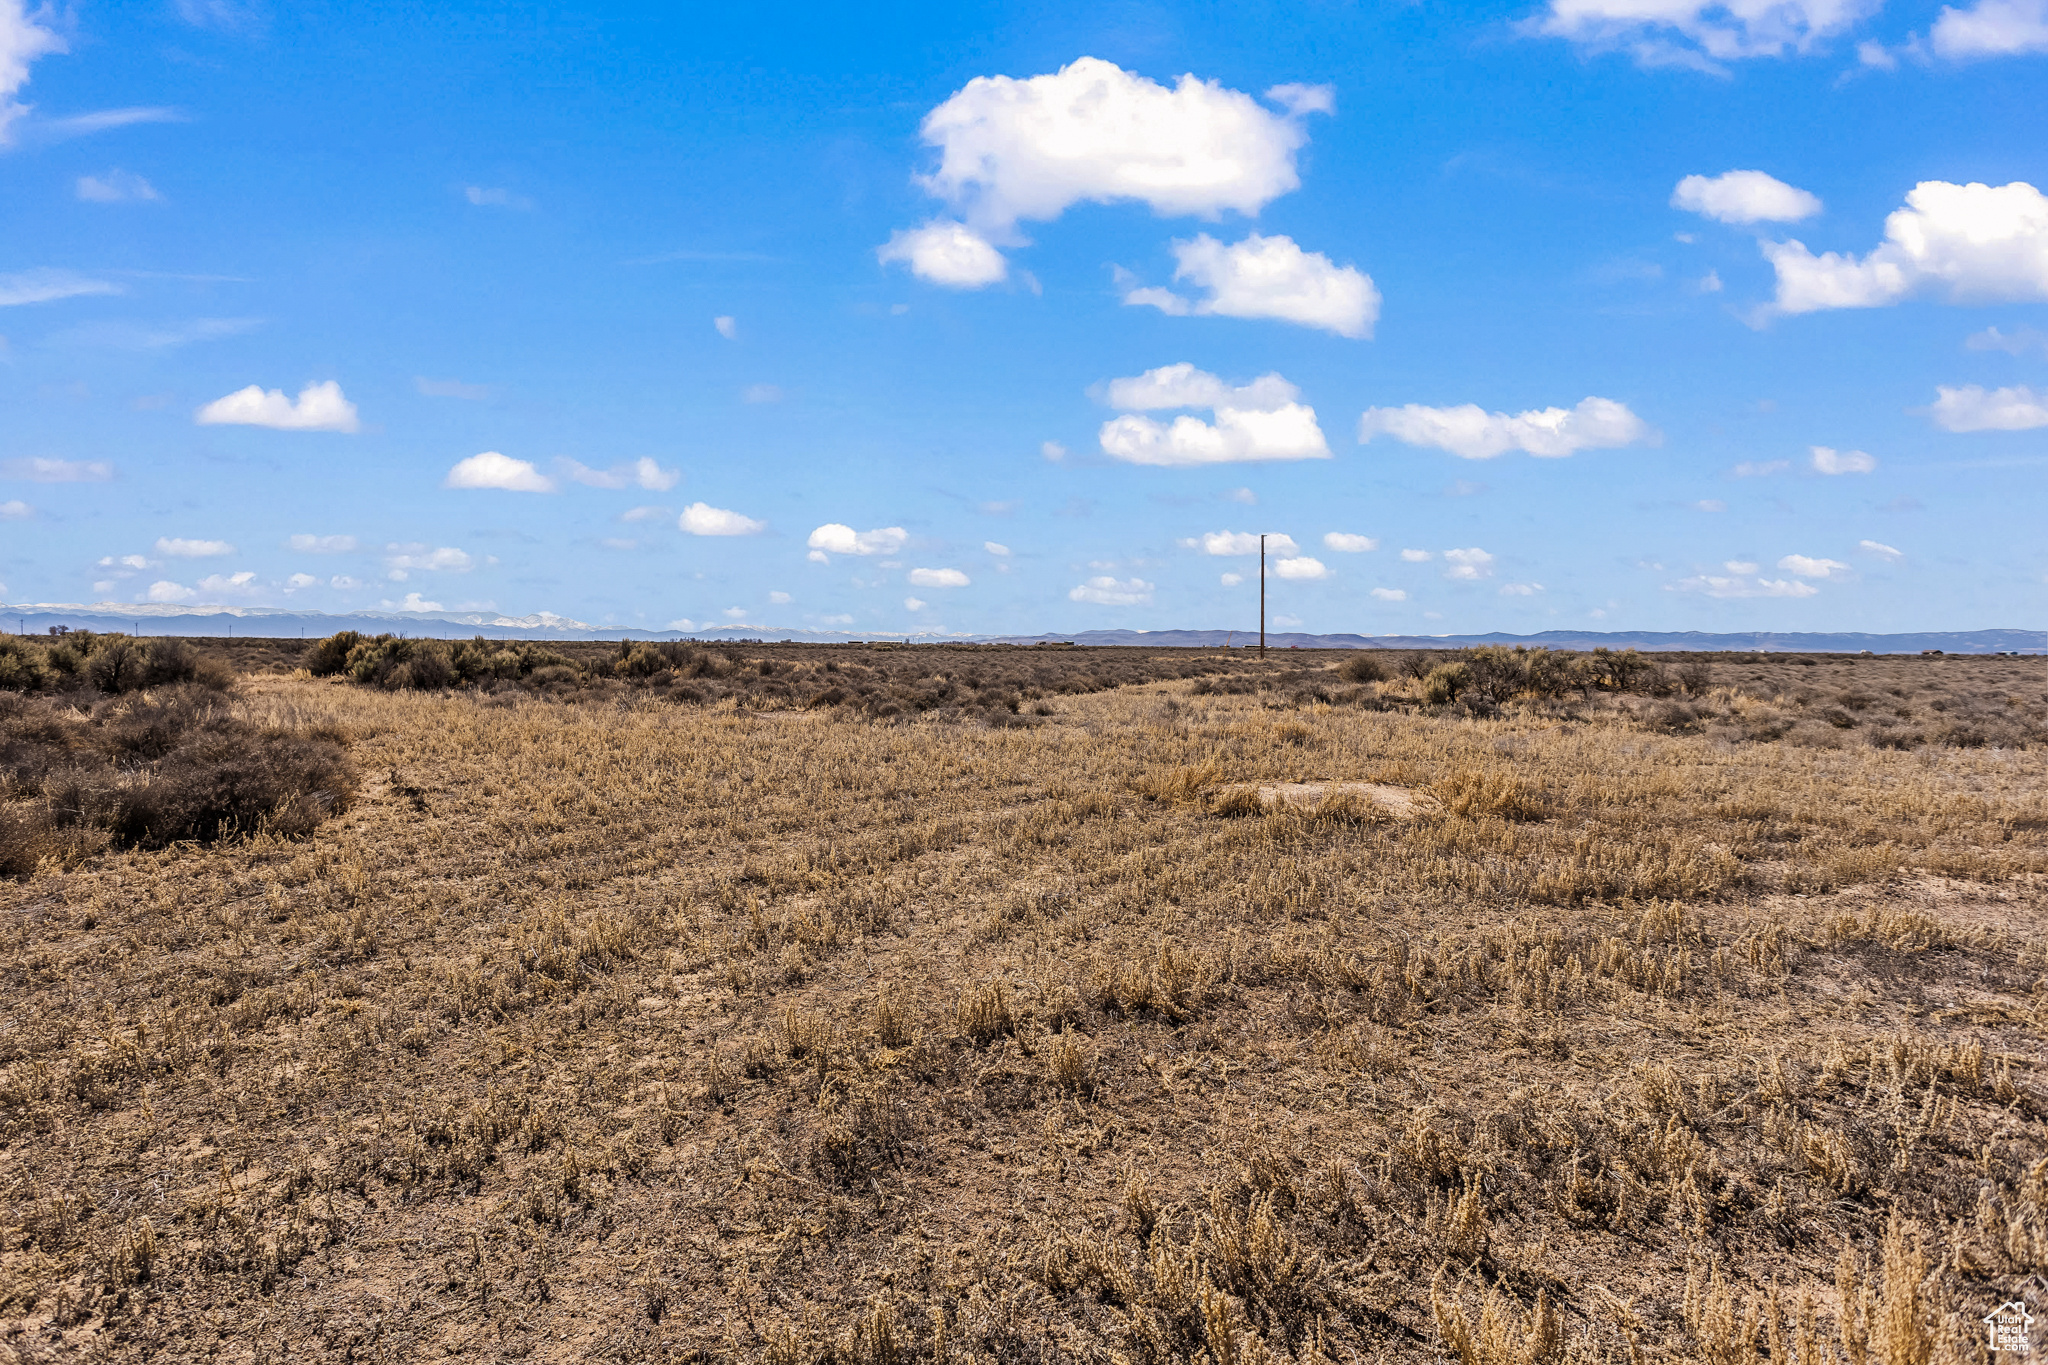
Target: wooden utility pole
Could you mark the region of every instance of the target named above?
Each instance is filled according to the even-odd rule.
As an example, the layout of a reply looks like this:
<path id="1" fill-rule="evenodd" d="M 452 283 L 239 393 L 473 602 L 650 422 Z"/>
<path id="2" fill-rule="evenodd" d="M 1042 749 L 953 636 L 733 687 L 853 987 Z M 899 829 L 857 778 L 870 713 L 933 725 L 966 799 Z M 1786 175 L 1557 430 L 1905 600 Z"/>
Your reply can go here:
<path id="1" fill-rule="evenodd" d="M 1265 625 L 1266 617 L 1266 554 L 1265 550 L 1266 534 L 1260 534 L 1260 658 L 1264 659 L 1266 655 Z"/>

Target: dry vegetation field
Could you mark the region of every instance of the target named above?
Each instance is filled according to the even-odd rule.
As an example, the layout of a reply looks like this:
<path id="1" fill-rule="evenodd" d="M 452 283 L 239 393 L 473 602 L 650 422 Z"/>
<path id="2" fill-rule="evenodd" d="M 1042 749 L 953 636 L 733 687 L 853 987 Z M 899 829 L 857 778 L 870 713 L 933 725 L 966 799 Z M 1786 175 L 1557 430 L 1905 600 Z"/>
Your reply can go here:
<path id="1" fill-rule="evenodd" d="M 633 685 L 584 668 L 431 694 L 290 677 L 294 651 L 230 661 L 250 672 L 209 723 L 345 746 L 361 786 L 311 831 L 196 843 L 67 845 L 0 887 L 0 1360 L 1034 1362 L 1591 1361 L 1883 1365 L 1986 1359 L 1977 1319 L 2048 1275 L 2048 791 L 2043 775 L 2044 662 L 2026 659 L 1667 660 L 1664 683 L 1518 699 L 1444 681 L 1445 654 L 1373 681 L 1341 654 L 1250 659 L 1185 651 L 839 651 L 790 645 Z M 0 731 L 82 737 L 130 724 L 148 695 L 11 702 Z M 1264 808 L 1255 784 L 1350 780 L 1415 792 L 1410 817 L 1356 799 Z"/>

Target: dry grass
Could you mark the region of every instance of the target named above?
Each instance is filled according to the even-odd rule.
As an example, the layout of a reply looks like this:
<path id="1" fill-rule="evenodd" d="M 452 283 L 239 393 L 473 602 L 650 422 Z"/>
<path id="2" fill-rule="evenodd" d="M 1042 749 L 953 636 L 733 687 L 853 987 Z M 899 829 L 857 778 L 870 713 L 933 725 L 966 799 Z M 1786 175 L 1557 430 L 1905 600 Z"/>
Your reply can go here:
<path id="1" fill-rule="evenodd" d="M 370 784 L 356 808 L 304 839 L 111 854 L 5 888 L 0 1350 L 25 1360 L 410 1359 L 900 1361 L 1925 1361 L 1979 1358 L 1974 1320 L 2048 1270 L 2047 939 L 2040 927 L 2048 831 L 2038 762 L 2005 749 L 1814 748 L 1654 733 L 1619 711 L 1563 723 L 1511 707 L 1495 718 L 1323 704 L 1280 688 L 1195 695 L 1188 680 L 1065 696 L 1037 728 L 844 720 L 813 710 L 384 693 L 273 678 L 256 697 L 350 732 Z M 1344 802 L 1221 811 L 1219 787 L 1366 781 L 1427 792 L 1441 808 L 1391 821 Z"/>

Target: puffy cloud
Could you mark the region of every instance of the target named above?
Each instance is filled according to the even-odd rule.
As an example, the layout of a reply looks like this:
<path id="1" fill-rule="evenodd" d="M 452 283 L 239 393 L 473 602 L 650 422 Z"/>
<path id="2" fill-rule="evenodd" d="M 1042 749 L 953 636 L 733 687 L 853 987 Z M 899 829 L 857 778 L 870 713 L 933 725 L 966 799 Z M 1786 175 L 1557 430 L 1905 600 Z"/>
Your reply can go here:
<path id="1" fill-rule="evenodd" d="M 1359 440 L 1367 443 L 1382 433 L 1411 445 L 1434 447 L 1465 459 L 1489 459 L 1514 449 L 1545 458 L 1566 457 L 1581 449 L 1619 448 L 1649 439 L 1653 430 L 1622 402 L 1590 396 L 1571 409 L 1553 408 L 1526 411 L 1515 415 L 1485 411 L 1475 404 L 1438 408 L 1412 404 L 1397 408 L 1370 408 L 1360 417 Z"/>
<path id="2" fill-rule="evenodd" d="M 422 543 L 392 544 L 386 547 L 386 566 L 399 578 L 412 571 L 466 572 L 475 567 L 476 561 L 472 556 L 456 547 L 431 547 Z"/>
<path id="3" fill-rule="evenodd" d="M 248 590 L 257 575 L 252 571 L 245 570 L 230 574 L 214 574 L 201 579 L 196 586 L 200 593 L 240 593 Z"/>
<path id="4" fill-rule="evenodd" d="M 1152 604 L 1155 585 L 1138 577 L 1122 580 L 1109 576 L 1097 576 L 1070 590 L 1068 597 L 1071 601 L 1110 606 L 1148 605 Z"/>
<path id="5" fill-rule="evenodd" d="M 191 600 L 196 595 L 194 591 L 176 582 L 168 580 L 160 580 L 151 584 L 142 599 L 152 603 L 179 603 Z"/>
<path id="6" fill-rule="evenodd" d="M 41 56 L 67 51 L 64 42 L 58 34 L 33 22 L 24 0 L 0 0 L 0 146 L 11 141 L 10 125 L 28 111 L 28 107 L 17 102 L 13 98 L 28 81 L 30 65 Z"/>
<path id="7" fill-rule="evenodd" d="M 1746 561 L 1731 560 L 1725 562 L 1723 567 L 1731 573 L 1738 575 L 1749 575 L 1757 573 L 1761 567 L 1759 563 Z"/>
<path id="8" fill-rule="evenodd" d="M 1330 550 L 1345 553 L 1362 553 L 1377 550 L 1379 543 L 1376 539 L 1365 535 L 1332 531 L 1325 534 L 1323 544 Z"/>
<path id="9" fill-rule="evenodd" d="M 446 610 L 441 602 L 425 599 L 421 593 L 414 591 L 406 594 L 402 600 L 396 603 L 386 602 L 382 604 L 384 608 L 413 612 L 438 612 Z"/>
<path id="10" fill-rule="evenodd" d="M 2048 52 L 2048 0 L 1980 0 L 1966 9 L 1944 7 L 1928 34 L 1934 51 L 1944 57 L 1960 60 L 2008 55 Z"/>
<path id="11" fill-rule="evenodd" d="M 1706 575 L 1688 578 L 1667 586 L 1667 590 L 1698 594 L 1718 598 L 1800 598 L 1812 596 L 1819 591 L 1812 584 L 1794 579 L 1769 580 L 1744 576 L 1732 577 Z"/>
<path id="12" fill-rule="evenodd" d="M 1775 311 L 1789 314 L 1831 309 L 1888 306 L 1919 292 L 1956 304 L 2048 300 L 2048 199 L 2032 184 L 2017 181 L 2000 187 L 1925 180 L 1908 193 L 1905 206 L 1887 217 L 1884 242 L 1862 258 L 1829 252 L 1816 256 L 1797 240 L 1760 244 L 1777 275 Z"/>
<path id="13" fill-rule="evenodd" d="M 1596 49 L 1629 51 L 1644 66 L 1678 65 L 1719 72 L 1722 62 L 1808 51 L 1878 10 L 1880 0 L 1550 0 L 1546 13 L 1526 22 L 1525 31 L 1564 39 Z"/>
<path id="14" fill-rule="evenodd" d="M 1541 593 L 1545 590 L 1542 584 L 1532 583 L 1514 583 L 1504 584 L 1499 590 L 1500 595 L 1530 597 Z"/>
<path id="15" fill-rule="evenodd" d="M 1258 498 L 1254 491 L 1248 487 L 1241 487 L 1231 491 L 1226 495 L 1230 501 L 1245 505 L 1258 505 Z"/>
<path id="16" fill-rule="evenodd" d="M 1205 297 L 1193 301 L 1168 289 L 1132 287 L 1125 290 L 1124 304 L 1153 306 L 1173 315 L 1207 315 L 1287 321 L 1353 338 L 1370 338 L 1379 313 L 1382 298 L 1370 277 L 1352 266 L 1337 267 L 1326 255 L 1303 251 L 1290 237 L 1253 234 L 1229 247 L 1206 234 L 1171 245 L 1178 264 L 1174 277 L 1207 292 Z"/>
<path id="17" fill-rule="evenodd" d="M 1391 602 L 1402 602 L 1407 600 L 1408 595 L 1406 591 L 1401 589 L 1373 588 L 1370 595 L 1382 601 Z"/>
<path id="18" fill-rule="evenodd" d="M 722 315 L 713 318 L 713 325 L 718 334 L 729 340 L 736 338 L 736 321 L 734 317 Z"/>
<path id="19" fill-rule="evenodd" d="M 1737 477 L 1765 477 L 1788 471 L 1791 466 L 1789 460 L 1774 460 L 1759 462 L 1744 461 L 1734 466 L 1732 472 Z"/>
<path id="20" fill-rule="evenodd" d="M 674 487 L 681 478 L 679 470 L 663 470 L 653 458 L 642 457 L 628 464 L 615 465 L 605 470 L 594 469 L 572 459 L 562 458 L 556 462 L 565 477 L 586 486 L 608 489 L 622 489 L 634 487 L 650 491 L 666 491 Z"/>
<path id="21" fill-rule="evenodd" d="M 1048 440 L 1041 443 L 1040 451 L 1042 456 L 1048 461 L 1057 463 L 1063 461 L 1068 453 L 1067 449 L 1057 441 Z"/>
<path id="22" fill-rule="evenodd" d="M 34 508 L 24 501 L 15 499 L 0 502 L 0 520 L 23 520 L 31 518 L 34 514 Z"/>
<path id="23" fill-rule="evenodd" d="M 103 482 L 111 480 L 114 473 L 112 463 L 105 461 L 77 461 L 44 457 L 28 457 L 0 461 L 0 476 L 39 483 L 62 483 Z"/>
<path id="24" fill-rule="evenodd" d="M 1329 450 L 1312 408 L 1297 402 L 1300 390 L 1277 374 L 1268 374 L 1243 387 L 1231 387 L 1215 376 L 1184 362 L 1150 371 L 1140 376 L 1113 380 L 1105 387 L 1108 403 L 1126 413 L 1105 423 L 1098 434 L 1102 450 L 1113 458 L 1151 466 L 1176 466 L 1251 461 L 1329 458 Z M 1134 413 L 1181 407 L 1211 408 L 1214 424 L 1184 414 L 1168 424 Z"/>
<path id="25" fill-rule="evenodd" d="M 452 379 L 438 380 L 421 377 L 415 377 L 415 390 L 423 396 L 460 399 L 470 401 L 481 401 L 489 399 L 493 392 L 490 386 L 470 383 Z"/>
<path id="26" fill-rule="evenodd" d="M 1676 185 L 1670 206 L 1728 223 L 1745 224 L 1768 221 L 1799 221 L 1819 213 L 1823 203 L 1815 196 L 1757 170 L 1733 170 L 1711 178 L 1697 174 L 1686 176 Z"/>
<path id="27" fill-rule="evenodd" d="M 140 570 L 150 566 L 150 561 L 144 556 L 137 554 L 118 557 L 102 557 L 97 563 L 100 568 L 120 568 L 130 570 Z"/>
<path id="28" fill-rule="evenodd" d="M 1244 580 L 1244 575 L 1234 572 L 1227 572 L 1219 575 L 1219 581 L 1222 586 L 1227 587 L 1239 586 Z"/>
<path id="29" fill-rule="evenodd" d="M 1893 547 L 1873 540 L 1865 539 L 1859 541 L 1859 549 L 1889 561 L 1898 561 L 1904 557 L 1903 552 Z"/>
<path id="30" fill-rule="evenodd" d="M 345 398 L 339 384 L 332 380 L 305 386 L 294 403 L 280 390 L 264 390 L 254 384 L 202 406 L 194 418 L 200 424 L 252 425 L 281 430 L 354 432 L 360 429 L 356 406 Z"/>
<path id="31" fill-rule="evenodd" d="M 1818 558 L 1795 554 L 1789 554 L 1777 560 L 1777 568 L 1791 573 L 1801 578 L 1816 579 L 1827 579 L 1849 571 L 1850 566 L 1842 562 L 1824 558 Z"/>
<path id="32" fill-rule="evenodd" d="M 154 548 L 157 553 L 168 557 L 189 558 L 220 557 L 235 553 L 235 546 L 225 541 L 161 537 L 155 543 Z"/>
<path id="33" fill-rule="evenodd" d="M 1002 232 L 1021 220 L 1050 221 L 1078 202 L 1140 201 L 1162 215 L 1213 215 L 1227 209 L 1254 215 L 1269 201 L 1299 187 L 1294 156 L 1307 139 L 1299 121 L 1303 115 L 1328 108 L 1327 96 L 1297 86 L 1275 87 L 1274 96 L 1289 112 L 1277 115 L 1246 94 L 1184 74 L 1172 90 L 1097 58 L 1082 57 L 1055 73 L 1022 79 L 999 76 L 976 78 L 925 117 L 922 140 L 940 151 L 937 169 L 919 181 L 927 191 L 959 208 L 968 221 Z"/>
<path id="34" fill-rule="evenodd" d="M 968 586 L 971 581 L 968 575 L 958 569 L 950 568 L 913 568 L 906 577 L 912 586 L 926 588 L 955 588 Z"/>
<path id="35" fill-rule="evenodd" d="M 442 486 L 453 489 L 496 490 L 520 492 L 545 493 L 554 491 L 554 482 L 538 471 L 532 463 L 506 456 L 497 451 L 486 451 L 460 461 L 449 470 Z"/>
<path id="36" fill-rule="evenodd" d="M 287 591 L 296 591 L 320 585 L 321 580 L 316 576 L 301 572 L 290 575 L 286 580 Z"/>
<path id="37" fill-rule="evenodd" d="M 999 557 L 1009 557 L 1012 552 L 1008 546 L 992 541 L 984 541 L 984 549 L 988 554 Z"/>
<path id="38" fill-rule="evenodd" d="M 122 293 L 119 286 L 66 270 L 45 268 L 0 276 L 0 307 L 48 302 L 71 297 Z M 4 134 L 9 106 L 0 102 L 0 145 L 4 145 Z M 0 91 L 4 91 L 5 49 L 0 47 Z M 5 25 L 4 8 L 9 0 L 0 0 L 0 28 Z M 0 33 L 0 42 L 4 42 L 4 33 Z"/>
<path id="39" fill-rule="evenodd" d="M 700 501 L 686 507 L 679 518 L 679 529 L 692 535 L 705 536 L 739 536 L 759 534 L 767 528 L 767 522 L 750 518 L 732 510 L 716 508 Z"/>
<path id="40" fill-rule="evenodd" d="M 1812 469 L 1823 475 L 1867 474 L 1875 470 L 1878 462 L 1874 457 L 1863 451 L 1840 451 L 1822 446 L 1810 447 Z"/>
<path id="41" fill-rule="evenodd" d="M 79 178 L 74 187 L 79 200 L 100 203 L 147 202 L 161 201 L 162 196 L 144 177 L 115 167 L 99 176 L 88 175 Z"/>
<path id="42" fill-rule="evenodd" d="M 959 221 L 937 218 L 917 228 L 898 230 L 877 251 L 878 259 L 885 264 L 900 262 L 908 265 L 914 275 L 929 282 L 950 288 L 967 289 L 980 288 L 1003 280 L 1008 274 L 1007 261 L 989 241 Z"/>
<path id="43" fill-rule="evenodd" d="M 771 591 L 768 595 L 771 604 L 780 605 L 787 605 L 793 600 L 791 594 L 781 591 Z"/>
<path id="44" fill-rule="evenodd" d="M 1332 572 L 1322 562 L 1312 557 L 1300 556 L 1279 559 L 1274 566 L 1276 577 L 1292 580 L 1318 580 L 1332 577 Z"/>
<path id="45" fill-rule="evenodd" d="M 330 579 L 329 586 L 336 589 L 345 590 L 357 589 L 365 586 L 362 582 L 350 576 L 344 575 L 337 575 Z"/>
<path id="46" fill-rule="evenodd" d="M 921 599 L 911 596 L 906 596 L 903 600 L 905 608 L 913 612 L 922 611 L 928 604 Z"/>
<path id="47" fill-rule="evenodd" d="M 808 547 L 814 552 L 858 555 L 863 556 L 892 555 L 901 550 L 908 538 L 908 532 L 902 527 L 888 527 L 859 532 L 844 524 L 830 523 L 815 528 L 807 540 Z"/>
<path id="48" fill-rule="evenodd" d="M 290 536 L 287 543 L 293 551 L 304 553 L 343 553 L 355 551 L 358 547 L 357 538 L 351 535 L 337 535 L 319 536 L 301 533 Z"/>
<path id="49" fill-rule="evenodd" d="M 1240 533 L 1226 530 L 1206 533 L 1198 537 L 1182 539 L 1179 543 L 1183 548 L 1194 549 L 1211 556 L 1236 556 L 1255 555 L 1260 552 L 1260 536 L 1255 533 Z M 1268 533 L 1265 538 L 1267 551 L 1274 554 L 1289 555 L 1296 553 L 1298 548 L 1292 538 L 1284 534 Z"/>
<path id="50" fill-rule="evenodd" d="M 1400 558 L 1405 562 L 1415 563 L 1428 562 L 1434 558 L 1433 552 L 1422 549 L 1404 549 L 1400 551 Z"/>
<path id="51" fill-rule="evenodd" d="M 1475 581 L 1492 576 L 1494 556 L 1486 551 L 1476 548 L 1445 550 L 1443 558 L 1452 566 L 1445 570 L 1445 578 L 1463 581 Z"/>
<path id="52" fill-rule="evenodd" d="M 1937 400 L 1928 411 L 1935 423 L 1947 431 L 2028 430 L 2048 425 L 2048 393 L 2037 394 L 2030 386 L 2015 386 L 1988 391 L 1980 386 L 1937 387 Z"/>

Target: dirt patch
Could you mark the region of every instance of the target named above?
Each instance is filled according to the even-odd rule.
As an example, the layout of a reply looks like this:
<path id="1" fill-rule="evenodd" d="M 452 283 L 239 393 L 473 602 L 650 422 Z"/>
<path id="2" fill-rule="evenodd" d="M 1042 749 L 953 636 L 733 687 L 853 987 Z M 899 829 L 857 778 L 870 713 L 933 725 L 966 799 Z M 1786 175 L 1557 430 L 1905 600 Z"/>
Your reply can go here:
<path id="1" fill-rule="evenodd" d="M 1427 793 L 1395 785 L 1350 781 L 1319 781 L 1261 784 L 1255 788 L 1258 798 L 1265 807 L 1287 806 L 1315 808 L 1334 796 L 1348 796 L 1355 800 L 1372 803 L 1401 820 L 1441 811 L 1441 803 Z"/>

